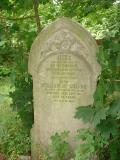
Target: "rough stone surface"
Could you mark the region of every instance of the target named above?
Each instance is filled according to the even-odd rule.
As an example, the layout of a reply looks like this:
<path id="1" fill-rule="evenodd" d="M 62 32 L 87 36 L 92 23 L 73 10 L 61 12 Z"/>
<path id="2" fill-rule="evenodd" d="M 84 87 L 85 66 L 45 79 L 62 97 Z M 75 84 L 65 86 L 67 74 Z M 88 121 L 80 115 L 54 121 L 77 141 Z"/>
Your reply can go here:
<path id="1" fill-rule="evenodd" d="M 43 30 L 38 36 L 34 42 L 31 48 L 29 60 L 29 73 L 31 73 L 33 77 L 33 85 L 34 107 L 34 124 L 33 128 L 31 132 L 32 136 L 32 151 L 33 159 L 36 160 L 38 159 L 40 148 L 48 147 L 50 143 L 50 136 L 57 132 L 62 132 L 66 130 L 70 131 L 70 136 L 69 141 L 72 148 L 76 145 L 74 142 L 74 136 L 76 133 L 77 129 L 84 128 L 88 127 L 90 124 L 86 125 L 81 121 L 74 118 L 76 107 L 81 106 L 85 106 L 89 105 L 93 103 L 93 95 L 96 89 L 97 78 L 101 71 L 101 68 L 96 59 L 96 53 L 98 50 L 95 40 L 92 37 L 80 24 L 74 22 L 67 18 L 62 18 L 57 20 Z"/>

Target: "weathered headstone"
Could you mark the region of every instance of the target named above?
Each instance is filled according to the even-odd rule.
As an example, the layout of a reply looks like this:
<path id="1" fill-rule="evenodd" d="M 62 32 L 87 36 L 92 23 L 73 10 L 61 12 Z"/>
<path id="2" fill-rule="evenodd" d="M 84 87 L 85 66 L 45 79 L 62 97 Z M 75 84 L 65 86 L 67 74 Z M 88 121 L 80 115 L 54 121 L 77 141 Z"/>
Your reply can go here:
<path id="1" fill-rule="evenodd" d="M 101 68 L 96 59 L 97 46 L 95 41 L 92 37 L 83 27 L 67 18 L 61 18 L 49 25 L 40 33 L 36 39 L 33 44 L 30 52 L 29 63 L 29 73 L 31 73 L 33 77 L 33 85 L 34 107 L 34 125 L 32 131 L 32 151 L 33 159 L 38 160 L 39 149 L 42 147 L 47 147 L 50 143 L 50 136 L 57 132 L 62 132 L 65 130 L 70 131 L 70 137 L 69 141 L 72 147 L 74 146 L 74 136 L 76 133 L 77 129 L 89 127 L 81 121 L 74 118 L 75 111 L 76 107 L 81 106 L 85 106 L 89 105 L 93 103 L 93 95 L 96 89 L 97 78 L 100 73 Z"/>

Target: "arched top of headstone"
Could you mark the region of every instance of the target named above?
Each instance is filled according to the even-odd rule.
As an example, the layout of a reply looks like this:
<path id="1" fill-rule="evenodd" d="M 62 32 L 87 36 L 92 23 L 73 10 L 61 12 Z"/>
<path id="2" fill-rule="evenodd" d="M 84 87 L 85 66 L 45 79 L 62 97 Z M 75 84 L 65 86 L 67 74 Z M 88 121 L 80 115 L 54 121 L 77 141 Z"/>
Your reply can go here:
<path id="1" fill-rule="evenodd" d="M 96 53 L 98 49 L 96 42 L 87 30 L 82 27 L 79 23 L 77 23 L 66 17 L 62 18 L 60 18 L 55 21 L 43 29 L 39 34 L 35 40 L 31 48 L 29 59 L 29 73 L 33 74 L 32 75 L 37 72 L 37 70 L 41 62 L 42 62 L 49 56 L 57 52 L 61 53 L 66 51 L 75 54 L 82 56 L 90 65 L 92 64 L 94 74 L 95 72 L 96 77 L 99 75 L 100 71 L 100 67 L 97 62 L 96 59 Z"/>

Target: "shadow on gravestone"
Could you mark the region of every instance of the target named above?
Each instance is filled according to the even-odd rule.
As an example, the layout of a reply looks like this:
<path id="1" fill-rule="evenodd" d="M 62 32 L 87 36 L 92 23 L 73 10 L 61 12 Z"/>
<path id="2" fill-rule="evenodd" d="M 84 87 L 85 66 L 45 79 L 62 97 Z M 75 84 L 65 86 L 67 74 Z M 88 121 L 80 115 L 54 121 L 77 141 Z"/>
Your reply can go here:
<path id="1" fill-rule="evenodd" d="M 29 72 L 33 78 L 33 86 L 34 108 L 34 124 L 31 132 L 32 136 L 32 156 L 33 160 L 38 160 L 39 155 L 41 148 L 47 148 L 50 143 L 50 137 L 57 132 L 70 131 L 69 142 L 73 149 L 76 145 L 74 138 L 78 129 L 88 128 L 92 125 L 89 124 L 85 124 L 80 120 L 74 119 L 75 109 L 79 106 L 85 106 L 93 104 L 93 95 L 96 89 L 97 78 L 101 72 L 101 68 L 96 59 L 96 53 L 98 50 L 97 45 L 95 41 L 89 33 L 79 24 L 73 21 L 68 18 L 60 18 L 42 30 L 35 40 L 31 48 L 29 59 Z"/>

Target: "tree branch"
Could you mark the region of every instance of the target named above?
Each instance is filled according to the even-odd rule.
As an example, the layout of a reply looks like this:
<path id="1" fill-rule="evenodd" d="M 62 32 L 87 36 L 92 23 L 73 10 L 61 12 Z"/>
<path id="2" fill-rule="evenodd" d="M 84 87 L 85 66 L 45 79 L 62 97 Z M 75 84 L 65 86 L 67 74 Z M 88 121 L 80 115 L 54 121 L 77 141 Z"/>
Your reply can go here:
<path id="1" fill-rule="evenodd" d="M 39 1 L 37 0 L 33 0 L 34 9 L 36 22 L 37 26 L 37 32 L 39 33 L 40 32 L 42 28 L 41 27 L 39 14 L 38 9 L 39 5 Z"/>
<path id="2" fill-rule="evenodd" d="M 31 16 L 21 17 L 14 18 L 10 17 L 11 18 L 7 17 L 0 16 L 0 19 L 5 20 L 13 20 L 11 21 L 24 20 L 34 18 L 35 18 L 35 16 Z"/>

